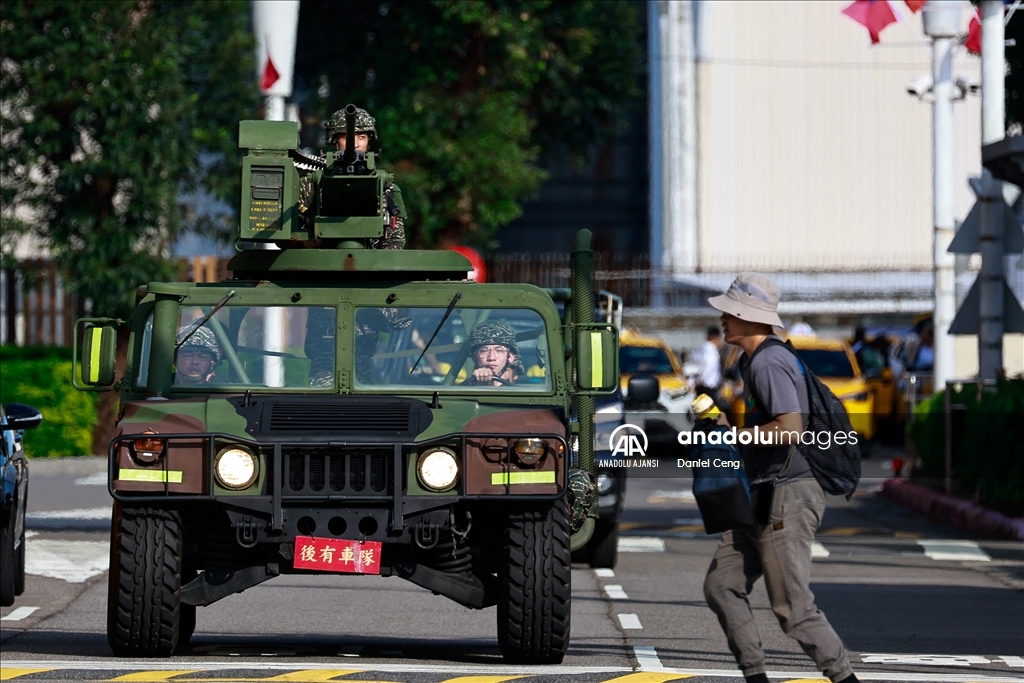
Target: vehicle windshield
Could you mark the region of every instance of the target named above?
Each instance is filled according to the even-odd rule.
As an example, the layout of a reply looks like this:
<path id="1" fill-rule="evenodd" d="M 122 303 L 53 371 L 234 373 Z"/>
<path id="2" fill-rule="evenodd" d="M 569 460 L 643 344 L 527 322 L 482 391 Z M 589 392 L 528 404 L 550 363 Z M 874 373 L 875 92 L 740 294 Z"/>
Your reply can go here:
<path id="1" fill-rule="evenodd" d="M 537 312 L 527 309 L 492 309 L 456 307 L 441 325 L 447 307 L 442 306 L 435 308 L 357 308 L 355 315 L 355 378 L 357 387 L 366 389 L 416 387 L 443 389 L 447 388 L 495 391 L 545 390 L 550 388 L 546 328 L 543 320 Z M 429 342 L 429 351 L 418 360 Z M 436 337 L 430 341 L 436 329 Z"/>
<path id="2" fill-rule="evenodd" d="M 629 374 L 636 373 L 671 374 L 675 372 L 668 354 L 661 347 L 647 347 L 621 346 L 619 355 L 621 372 Z"/>
<path id="3" fill-rule="evenodd" d="M 845 351 L 841 350 L 809 349 L 797 349 L 797 353 L 801 360 L 816 375 L 820 377 L 839 378 L 851 378 L 855 377 L 853 368 Z"/>
<path id="4" fill-rule="evenodd" d="M 181 306 L 177 334 L 173 386 L 199 390 L 225 385 L 267 388 L 316 388 L 334 385 L 336 310 L 332 307 L 294 306 L 228 306 L 219 309 L 210 319 L 202 320 L 212 311 L 212 306 Z M 148 357 L 148 344 L 145 338 L 142 357 Z M 139 379 L 142 384 L 147 363 L 143 363 Z"/>

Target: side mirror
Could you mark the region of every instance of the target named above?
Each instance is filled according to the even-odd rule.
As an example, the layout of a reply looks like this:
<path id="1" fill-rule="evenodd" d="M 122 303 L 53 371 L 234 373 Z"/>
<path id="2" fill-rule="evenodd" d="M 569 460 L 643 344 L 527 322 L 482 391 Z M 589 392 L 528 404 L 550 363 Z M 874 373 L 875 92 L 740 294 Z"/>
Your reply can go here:
<path id="1" fill-rule="evenodd" d="M 80 360 L 82 369 L 81 380 L 88 387 L 111 387 L 115 381 L 116 359 L 116 328 L 112 326 L 87 325 L 84 330 L 82 350 Z"/>
<path id="2" fill-rule="evenodd" d="M 18 403 L 10 403 L 5 408 L 8 426 L 13 429 L 26 430 L 35 429 L 41 424 L 43 417 L 41 413 L 34 407 Z"/>
<path id="3" fill-rule="evenodd" d="M 619 385 L 618 358 L 618 345 L 617 335 L 613 327 L 588 327 L 577 330 L 576 343 L 574 351 L 576 362 L 576 385 L 579 390 L 599 394 L 613 393 Z"/>
<path id="4" fill-rule="evenodd" d="M 631 376 L 628 383 L 627 392 L 626 403 L 631 406 L 637 406 L 652 403 L 658 400 L 660 393 L 660 388 L 658 379 L 652 375 L 646 374 L 636 374 Z"/>

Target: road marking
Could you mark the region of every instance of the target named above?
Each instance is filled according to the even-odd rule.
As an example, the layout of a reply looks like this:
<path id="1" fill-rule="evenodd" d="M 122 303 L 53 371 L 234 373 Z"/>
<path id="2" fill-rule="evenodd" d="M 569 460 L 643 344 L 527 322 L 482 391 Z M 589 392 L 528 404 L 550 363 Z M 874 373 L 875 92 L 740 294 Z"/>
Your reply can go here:
<path id="1" fill-rule="evenodd" d="M 633 537 L 626 536 L 618 538 L 618 552 L 665 552 L 665 543 L 663 539 L 655 537 Z"/>
<path id="2" fill-rule="evenodd" d="M 638 630 L 643 628 L 641 623 L 637 614 L 629 613 L 616 615 L 623 629 L 633 629 Z"/>
<path id="3" fill-rule="evenodd" d="M 672 525 L 696 525 L 703 529 L 703 519 L 700 517 L 689 517 L 685 518 L 676 518 L 672 520 Z"/>
<path id="4" fill-rule="evenodd" d="M 817 558 L 822 559 L 830 557 L 830 551 L 823 545 L 820 542 L 812 541 L 811 550 L 811 555 L 812 559 Z"/>
<path id="5" fill-rule="evenodd" d="M 692 674 L 668 673 L 654 672 L 637 672 L 605 681 L 602 683 L 662 683 L 694 677 Z"/>
<path id="6" fill-rule="evenodd" d="M 967 667 L 973 664 L 991 664 L 990 660 L 983 656 L 971 655 L 938 655 L 916 654 L 889 654 L 865 653 L 861 655 L 861 662 L 868 663 L 939 666 L 960 666 Z"/>
<path id="7" fill-rule="evenodd" d="M 918 540 L 917 543 L 923 547 L 925 556 L 934 560 L 947 561 L 980 561 L 987 562 L 992 560 L 974 541 L 944 540 Z"/>
<path id="8" fill-rule="evenodd" d="M 107 472 L 98 472 L 91 475 L 77 479 L 73 482 L 77 485 L 92 485 L 105 486 L 107 483 Z"/>
<path id="9" fill-rule="evenodd" d="M 450 678 L 438 683 L 500 683 L 503 681 L 526 677 L 524 676 L 461 676 L 463 677 Z"/>
<path id="10" fill-rule="evenodd" d="M 605 568 L 599 568 L 593 570 L 595 575 L 600 578 L 614 578 L 615 574 L 614 570 Z"/>
<path id="11" fill-rule="evenodd" d="M 26 521 L 49 520 L 66 520 L 71 521 L 94 520 L 111 520 L 112 511 L 110 507 L 102 507 L 100 508 L 78 509 L 32 512 L 26 514 Z"/>
<path id="12" fill-rule="evenodd" d="M 166 681 L 174 677 L 195 673 L 201 670 L 192 669 L 190 670 L 174 670 L 146 671 L 136 672 L 119 676 L 109 680 L 120 682 L 151 683 Z"/>
<path id="13" fill-rule="evenodd" d="M 361 672 L 358 670 L 348 669 L 344 670 L 294 671 L 261 680 L 268 681 L 285 681 L 293 683 L 319 683 L 330 680 L 338 676 L 346 675 Z"/>
<path id="14" fill-rule="evenodd" d="M 1005 663 L 1008 667 L 1024 667 L 1024 658 L 1017 656 L 1002 656 L 997 658 Z"/>
<path id="15" fill-rule="evenodd" d="M 662 669 L 664 668 L 660 660 L 654 647 L 646 646 L 635 646 L 632 648 L 634 657 L 636 659 L 639 669 L 643 670 L 648 669 Z"/>
<path id="16" fill-rule="evenodd" d="M 47 672 L 55 670 L 51 668 L 13 668 L 4 666 L 6 667 L 0 667 L 0 681 L 5 681 L 27 675 Z"/>
<path id="17" fill-rule="evenodd" d="M 41 539 L 34 538 L 26 541 L 26 574 L 59 579 L 72 583 L 82 583 L 94 576 L 107 571 L 109 564 L 109 543 L 105 541 L 80 541 Z"/>
<path id="18" fill-rule="evenodd" d="M 781 683 L 830 683 L 829 679 L 825 678 L 801 678 L 799 679 L 791 679 Z"/>
<path id="19" fill-rule="evenodd" d="M 628 599 L 628 596 L 623 589 L 621 585 L 609 585 L 604 587 L 607 597 L 611 599 L 616 599 L 623 600 Z"/>
<path id="20" fill-rule="evenodd" d="M 29 616 L 40 608 L 36 606 L 20 606 L 15 609 L 6 616 L 0 618 L 0 621 L 19 621 Z"/>
<path id="21" fill-rule="evenodd" d="M 685 501 L 696 501 L 692 490 L 681 490 L 679 491 L 656 491 L 647 498 L 647 503 L 652 504 Z"/>

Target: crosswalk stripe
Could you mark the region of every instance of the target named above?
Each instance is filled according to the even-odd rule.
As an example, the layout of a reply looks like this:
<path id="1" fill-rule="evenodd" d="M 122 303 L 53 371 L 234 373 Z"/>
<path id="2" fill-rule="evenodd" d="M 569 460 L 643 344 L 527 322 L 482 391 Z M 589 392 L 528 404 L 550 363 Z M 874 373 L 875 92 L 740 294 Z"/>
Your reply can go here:
<path id="1" fill-rule="evenodd" d="M 504 681 L 527 677 L 522 675 L 512 676 L 464 676 L 447 679 L 438 683 L 500 683 Z"/>
<path id="2" fill-rule="evenodd" d="M 9 614 L 1 618 L 0 621 L 19 621 L 29 616 L 39 609 L 41 609 L 37 606 L 20 606 L 11 611 Z"/>
<path id="3" fill-rule="evenodd" d="M 171 679 L 171 678 L 199 672 L 202 669 L 193 669 L 189 670 L 171 670 L 141 671 L 123 675 L 109 680 L 120 682 L 149 683 L 154 683 Z"/>
<path id="4" fill-rule="evenodd" d="M 655 537 L 620 537 L 618 543 L 618 552 L 665 552 L 665 543 L 663 539 Z"/>
<path id="5" fill-rule="evenodd" d="M 924 548 L 924 554 L 928 557 L 935 560 L 958 561 L 979 561 L 986 562 L 991 561 L 991 557 L 984 552 L 974 541 L 945 540 L 918 540 L 917 543 Z"/>
<path id="6" fill-rule="evenodd" d="M 14 668 L 0 667 L 0 681 L 5 681 L 10 680 L 27 675 L 47 672 L 55 670 L 51 668 Z"/>
<path id="7" fill-rule="evenodd" d="M 813 541 L 811 547 L 811 557 L 814 558 L 824 559 L 830 557 L 830 551 L 818 541 Z"/>
<path id="8" fill-rule="evenodd" d="M 694 677 L 694 674 L 665 673 L 656 672 L 638 672 L 614 678 L 603 683 L 662 683 Z"/>

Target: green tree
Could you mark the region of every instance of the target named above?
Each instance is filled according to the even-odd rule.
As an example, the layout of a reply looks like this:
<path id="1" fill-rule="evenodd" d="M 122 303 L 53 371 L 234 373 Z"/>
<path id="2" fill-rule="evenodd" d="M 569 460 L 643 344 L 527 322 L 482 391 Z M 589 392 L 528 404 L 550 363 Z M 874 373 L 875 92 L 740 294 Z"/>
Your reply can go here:
<path id="1" fill-rule="evenodd" d="M 181 196 L 200 189 L 236 203 L 238 178 L 236 158 L 237 120 L 251 116 L 258 101 L 248 3 L 243 0 L 211 1 L 155 0 L 55 1 L 3 0 L 0 4 L 0 216 L 3 220 L 3 249 L 8 252 L 16 236 L 32 232 L 46 244 L 62 270 L 67 285 L 82 299 L 91 300 L 93 315 L 125 318 L 131 312 L 136 287 L 152 280 L 174 279 L 173 265 L 167 258 L 169 247 L 184 226 Z M 116 395 L 102 394 L 92 446 L 95 453 L 105 453 L 113 429 Z M 128 335 L 122 330 L 118 346 L 125 348 Z"/>
<path id="2" fill-rule="evenodd" d="M 95 315 L 124 317 L 132 310 L 134 288 L 145 282 L 174 276 L 167 249 L 183 227 L 182 194 L 200 189 L 234 201 L 233 190 L 237 185 L 236 146 L 237 120 L 251 116 L 257 100 L 248 2 L 121 0 L 62 2 L 4 0 L 0 5 L 0 87 L 2 126 L 0 170 L 0 206 L 7 250 L 14 235 L 33 232 L 48 245 L 75 293 L 92 301 Z"/>
<path id="3" fill-rule="evenodd" d="M 410 243 L 423 246 L 463 241 L 484 244 L 496 229 L 521 215 L 521 202 L 532 195 L 547 176 L 537 162 L 558 156 L 581 161 L 589 145 L 606 141 L 621 131 L 619 123 L 638 96 L 639 30 L 634 2 L 600 0 L 460 0 L 355 0 L 343 3 L 330 0 L 302 0 L 295 78 L 312 96 L 313 122 L 350 102 L 366 106 L 377 119 L 386 164 L 396 173 L 411 214 Z"/>

